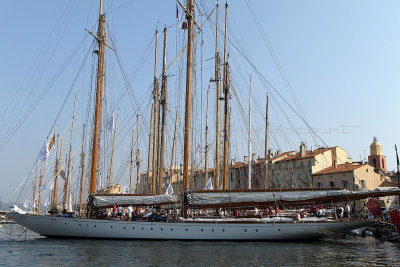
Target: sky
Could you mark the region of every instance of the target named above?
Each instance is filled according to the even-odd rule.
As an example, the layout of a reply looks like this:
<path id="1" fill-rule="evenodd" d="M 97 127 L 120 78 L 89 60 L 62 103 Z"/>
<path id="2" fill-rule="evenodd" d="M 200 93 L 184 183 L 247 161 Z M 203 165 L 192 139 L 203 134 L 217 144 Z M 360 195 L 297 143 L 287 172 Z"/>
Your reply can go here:
<path id="1" fill-rule="evenodd" d="M 299 110 L 278 69 L 265 42 L 267 38 L 309 124 L 327 145 L 345 148 L 354 162 L 368 157 L 371 140 L 375 135 L 381 144 L 390 171 L 395 168 L 394 144 L 400 144 L 398 134 L 400 127 L 397 122 L 400 78 L 400 22 L 398 1 L 327 1 L 295 0 L 275 1 L 254 0 L 250 1 L 229 1 L 229 27 L 227 47 L 232 78 L 232 146 L 231 157 L 241 161 L 247 153 L 247 118 L 249 84 L 248 79 L 252 74 L 253 83 L 252 90 L 254 150 L 257 156 L 263 157 L 263 137 L 266 91 L 270 92 L 271 150 L 297 150 L 302 140 L 310 149 L 324 144 L 320 141 L 315 142 L 300 118 L 290 109 Z M 93 55 L 90 51 L 92 38 L 85 28 L 95 33 L 98 13 L 98 1 L 27 1 L 2 1 L 0 20 L 3 38 L 0 44 L 0 92 L 0 167 L 2 171 L 0 178 L 0 197 L 2 202 L 15 201 L 20 191 L 14 192 L 29 173 L 47 136 L 55 130 L 64 137 L 64 158 L 68 151 L 74 95 L 77 95 L 77 119 L 74 130 L 73 153 L 79 155 L 83 124 L 86 118 L 91 91 Z M 111 63 L 105 68 L 112 78 L 107 78 L 105 118 L 113 113 L 118 114 L 120 131 L 117 140 L 115 175 L 125 184 L 129 173 L 126 169 L 126 156 L 130 148 L 130 135 L 136 124 L 135 115 L 139 108 L 141 131 L 139 145 L 143 162 L 141 172 L 145 169 L 153 76 L 154 54 L 154 30 L 159 28 L 157 75 L 161 75 L 162 31 L 165 24 L 168 29 L 167 65 L 185 45 L 184 31 L 177 28 L 176 1 L 104 0 L 104 6 L 109 30 L 108 43 L 117 50 L 121 61 L 117 60 L 113 51 L 108 48 L 107 53 Z M 210 78 L 214 76 L 215 13 L 210 14 L 211 21 L 205 21 L 217 1 L 206 0 L 197 2 L 203 13 L 197 11 L 196 18 L 204 30 L 196 38 L 196 68 L 194 96 L 194 113 L 198 119 L 193 122 L 193 131 L 204 133 L 205 121 L 206 94 Z M 185 63 L 183 56 L 167 72 L 170 97 L 168 108 L 167 152 L 171 150 L 175 112 L 182 113 L 184 85 Z M 220 8 L 220 21 L 219 50 L 223 52 L 223 8 Z M 121 64 L 131 84 L 129 92 L 124 89 L 124 80 L 120 70 Z M 111 134 L 105 132 L 105 154 L 110 153 Z M 209 124 L 215 123 L 214 104 L 210 104 Z M 204 147 L 204 139 L 193 137 L 194 147 Z M 211 124 L 209 144 L 215 141 L 214 128 Z M 177 164 L 181 161 L 181 141 L 178 141 Z M 210 101 L 216 88 L 210 83 Z M 31 180 L 25 184 L 24 192 L 30 187 Z M 264 78 L 274 87 L 265 86 Z M 252 16 L 249 6 L 253 8 L 256 16 Z M 77 155 L 73 162 L 80 164 Z M 72 174 L 78 176 L 78 167 Z M 108 161 L 104 160 L 103 165 L 107 167 Z"/>

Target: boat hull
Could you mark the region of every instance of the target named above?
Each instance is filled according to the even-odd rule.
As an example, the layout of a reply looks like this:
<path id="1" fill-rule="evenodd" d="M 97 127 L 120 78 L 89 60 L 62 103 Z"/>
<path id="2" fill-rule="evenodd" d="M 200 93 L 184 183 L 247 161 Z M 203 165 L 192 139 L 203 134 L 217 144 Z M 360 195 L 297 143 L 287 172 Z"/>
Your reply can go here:
<path id="1" fill-rule="evenodd" d="M 86 238 L 121 239 L 187 240 L 292 240 L 299 239 L 303 240 L 312 239 L 319 239 L 333 234 L 344 233 L 357 228 L 363 227 L 369 224 L 368 222 L 321 222 L 299 223 L 197 223 L 147 222 L 86 219 L 44 216 L 21 214 L 10 214 L 10 217 L 17 223 L 43 236 L 51 237 Z"/>

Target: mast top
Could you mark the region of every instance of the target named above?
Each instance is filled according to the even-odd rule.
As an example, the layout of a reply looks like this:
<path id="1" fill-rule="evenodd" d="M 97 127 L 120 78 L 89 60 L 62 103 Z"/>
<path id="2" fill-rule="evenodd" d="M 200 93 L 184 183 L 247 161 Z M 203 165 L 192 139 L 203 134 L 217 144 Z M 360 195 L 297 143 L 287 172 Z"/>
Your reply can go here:
<path id="1" fill-rule="evenodd" d="M 103 0 L 100 0 L 100 4 L 99 15 L 102 15 L 102 6 Z"/>

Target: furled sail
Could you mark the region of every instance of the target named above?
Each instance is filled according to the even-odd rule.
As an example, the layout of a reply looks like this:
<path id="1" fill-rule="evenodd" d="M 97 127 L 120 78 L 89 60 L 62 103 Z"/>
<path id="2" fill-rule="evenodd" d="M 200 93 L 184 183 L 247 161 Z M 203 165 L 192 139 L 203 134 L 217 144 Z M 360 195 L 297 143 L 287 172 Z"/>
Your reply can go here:
<path id="1" fill-rule="evenodd" d="M 176 203 L 177 201 L 177 195 L 162 194 L 164 195 L 93 195 L 94 206 L 99 207 L 112 207 L 116 202 L 118 206 L 136 205 L 162 205 Z"/>
<path id="2" fill-rule="evenodd" d="M 323 203 L 328 203 L 352 200 L 369 198 L 370 197 L 381 197 L 391 195 L 400 195 L 400 188 L 378 188 L 373 190 L 354 191 L 342 190 L 317 190 L 281 191 L 253 191 L 233 192 L 219 191 L 215 192 L 209 191 L 197 192 L 193 192 L 187 195 L 188 204 L 193 207 L 213 207 L 224 206 L 239 207 L 259 205 L 260 206 L 269 205 L 278 203 L 292 205 L 300 205 L 314 202 Z"/>

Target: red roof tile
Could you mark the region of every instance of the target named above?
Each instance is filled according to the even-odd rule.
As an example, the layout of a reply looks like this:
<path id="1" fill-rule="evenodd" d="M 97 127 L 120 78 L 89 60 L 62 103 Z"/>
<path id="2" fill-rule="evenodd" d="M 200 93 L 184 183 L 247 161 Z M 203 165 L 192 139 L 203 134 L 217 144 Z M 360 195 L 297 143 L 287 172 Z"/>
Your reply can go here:
<path id="1" fill-rule="evenodd" d="M 339 164 L 335 169 L 334 166 L 331 166 L 316 173 L 313 175 L 320 175 L 324 174 L 335 173 L 350 172 L 363 166 L 365 166 L 366 165 L 361 165 L 357 163 L 350 163 L 346 164 Z"/>

